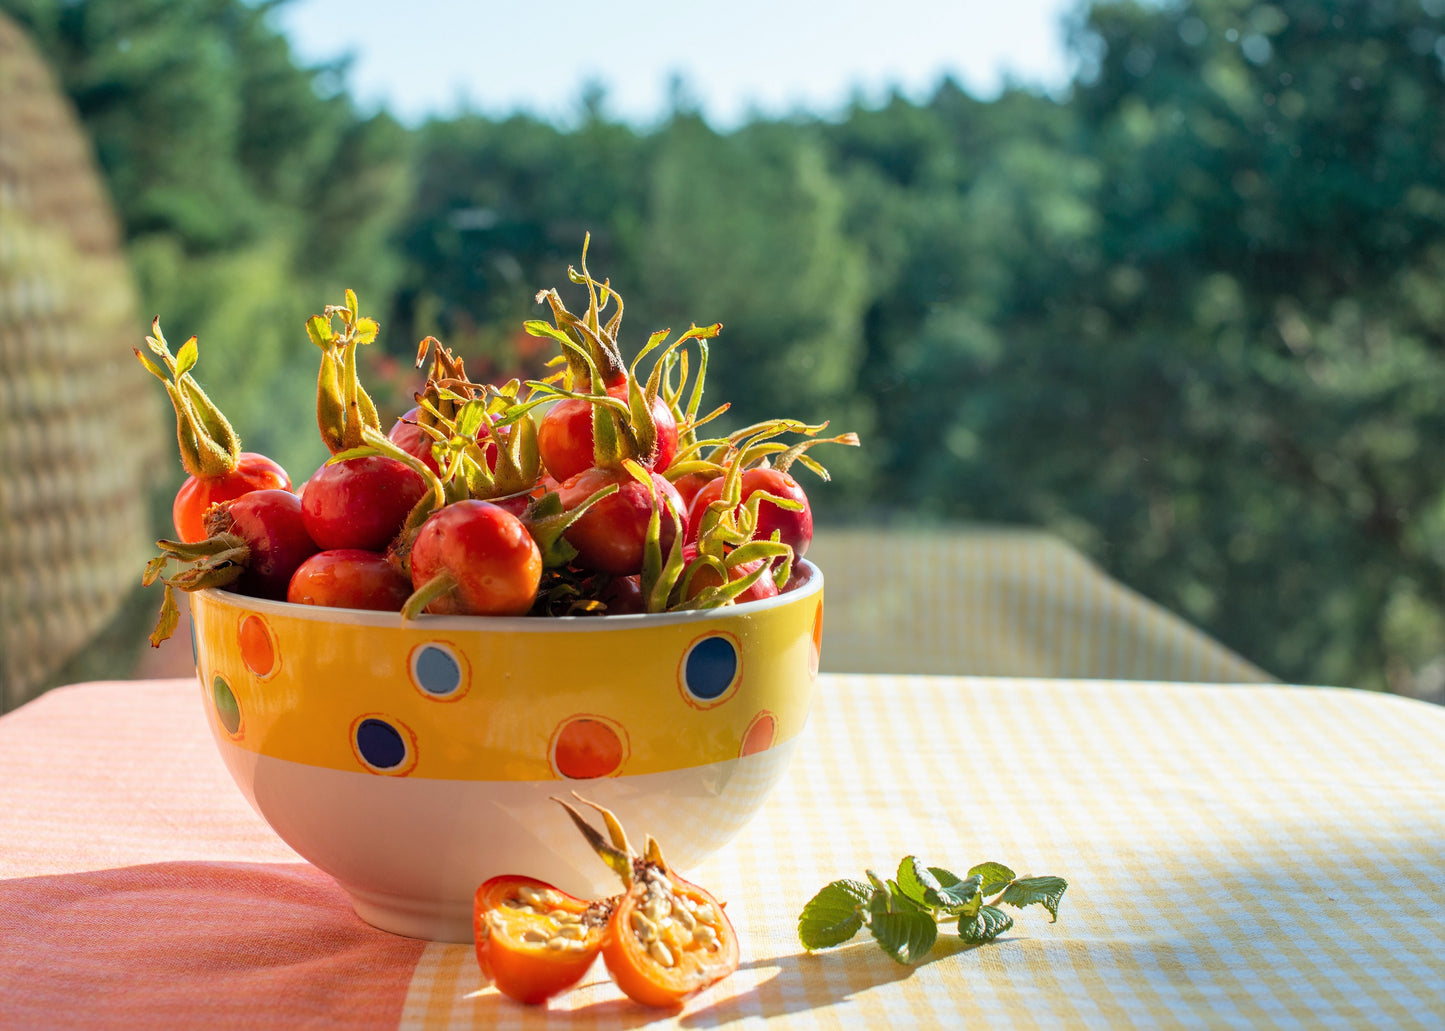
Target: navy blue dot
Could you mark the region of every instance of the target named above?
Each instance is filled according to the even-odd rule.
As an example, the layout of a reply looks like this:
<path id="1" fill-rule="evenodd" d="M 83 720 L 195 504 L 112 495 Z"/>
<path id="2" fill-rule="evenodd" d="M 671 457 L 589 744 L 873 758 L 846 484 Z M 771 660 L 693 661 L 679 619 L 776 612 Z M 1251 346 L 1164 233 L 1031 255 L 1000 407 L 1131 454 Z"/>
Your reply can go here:
<path id="1" fill-rule="evenodd" d="M 381 769 L 392 769 L 402 764 L 406 757 L 406 744 L 400 732 L 393 726 L 379 719 L 368 718 L 361 721 L 356 731 L 356 745 L 363 759 L 372 766 Z"/>
<path id="2" fill-rule="evenodd" d="M 684 667 L 685 686 L 689 693 L 703 701 L 712 701 L 724 694 L 733 682 L 738 670 L 738 655 L 733 642 L 725 636 L 716 636 L 703 639 L 693 646 L 686 659 Z"/>
<path id="3" fill-rule="evenodd" d="M 459 662 L 448 649 L 434 645 L 426 645 L 418 652 L 413 667 L 413 673 L 419 687 L 429 694 L 440 696 L 452 694 L 460 688 L 462 676 Z"/>

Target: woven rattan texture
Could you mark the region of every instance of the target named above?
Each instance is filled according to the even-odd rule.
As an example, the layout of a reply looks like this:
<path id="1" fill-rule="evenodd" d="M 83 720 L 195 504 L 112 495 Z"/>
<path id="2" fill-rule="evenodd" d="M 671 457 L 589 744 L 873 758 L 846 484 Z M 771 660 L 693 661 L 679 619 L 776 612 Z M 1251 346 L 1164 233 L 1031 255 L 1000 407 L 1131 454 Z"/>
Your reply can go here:
<path id="1" fill-rule="evenodd" d="M 118 227 L 85 134 L 45 62 L 17 25 L 0 14 L 0 712 L 33 696 L 113 618 L 121 602 L 137 583 L 149 531 L 142 470 L 161 460 L 165 424 L 129 347 L 143 336 Z"/>

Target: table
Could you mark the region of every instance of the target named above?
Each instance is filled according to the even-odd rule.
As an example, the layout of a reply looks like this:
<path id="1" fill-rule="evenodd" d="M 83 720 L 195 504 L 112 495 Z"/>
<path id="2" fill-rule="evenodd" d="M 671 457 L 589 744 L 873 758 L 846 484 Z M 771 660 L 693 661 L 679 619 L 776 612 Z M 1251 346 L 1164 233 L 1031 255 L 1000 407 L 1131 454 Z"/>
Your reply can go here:
<path id="1" fill-rule="evenodd" d="M 735 1023 L 773 1028 L 925 1026 L 1445 1027 L 1445 708 L 1342 688 L 876 675 L 823 675 L 813 718 L 788 776 L 757 819 L 724 851 L 692 873 L 726 899 L 744 949 L 741 970 L 673 1015 L 641 1010 L 619 995 L 598 965 L 578 989 L 541 1010 L 522 1007 L 481 986 L 470 947 L 416 942 L 375 931 L 353 916 L 340 889 L 291 853 L 245 805 L 212 749 L 193 679 L 91 684 L 59 689 L 0 718 L 0 1028 L 251 1027 L 473 1028 L 700 1026 Z M 898 966 L 865 938 L 827 953 L 805 954 L 793 934 L 799 908 L 827 880 L 893 869 L 908 852 L 958 870 L 988 859 L 1070 880 L 1057 923 L 1032 906 L 998 942 L 977 948 L 943 947 L 914 969 Z"/>

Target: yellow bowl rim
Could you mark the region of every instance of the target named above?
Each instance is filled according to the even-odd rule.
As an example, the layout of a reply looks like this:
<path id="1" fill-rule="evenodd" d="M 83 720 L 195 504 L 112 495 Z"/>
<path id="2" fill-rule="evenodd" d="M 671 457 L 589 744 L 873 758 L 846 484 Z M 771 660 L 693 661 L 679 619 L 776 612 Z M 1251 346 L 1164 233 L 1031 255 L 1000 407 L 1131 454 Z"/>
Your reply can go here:
<path id="1" fill-rule="evenodd" d="M 808 579 L 795 589 L 770 598 L 718 608 L 667 613 L 555 617 L 551 618 L 530 616 L 508 617 L 423 615 L 412 621 L 404 620 L 399 612 L 394 612 L 306 605 L 245 596 L 216 588 L 208 588 L 196 593 L 210 601 L 239 609 L 305 620 L 379 628 L 500 633 L 622 632 L 650 627 L 739 618 L 800 602 L 823 591 L 823 574 L 817 566 L 805 559 L 798 563 L 809 573 Z"/>

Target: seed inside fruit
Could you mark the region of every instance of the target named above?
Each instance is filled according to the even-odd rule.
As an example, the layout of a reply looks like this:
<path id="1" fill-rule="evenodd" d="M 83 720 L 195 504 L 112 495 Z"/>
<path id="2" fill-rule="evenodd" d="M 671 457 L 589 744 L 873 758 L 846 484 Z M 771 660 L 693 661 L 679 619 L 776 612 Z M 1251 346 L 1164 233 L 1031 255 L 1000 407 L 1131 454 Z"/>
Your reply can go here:
<path id="1" fill-rule="evenodd" d="M 634 910 L 630 916 L 632 929 L 640 942 L 645 943 L 655 940 L 657 933 L 657 927 L 647 916 L 640 912 Z"/>

